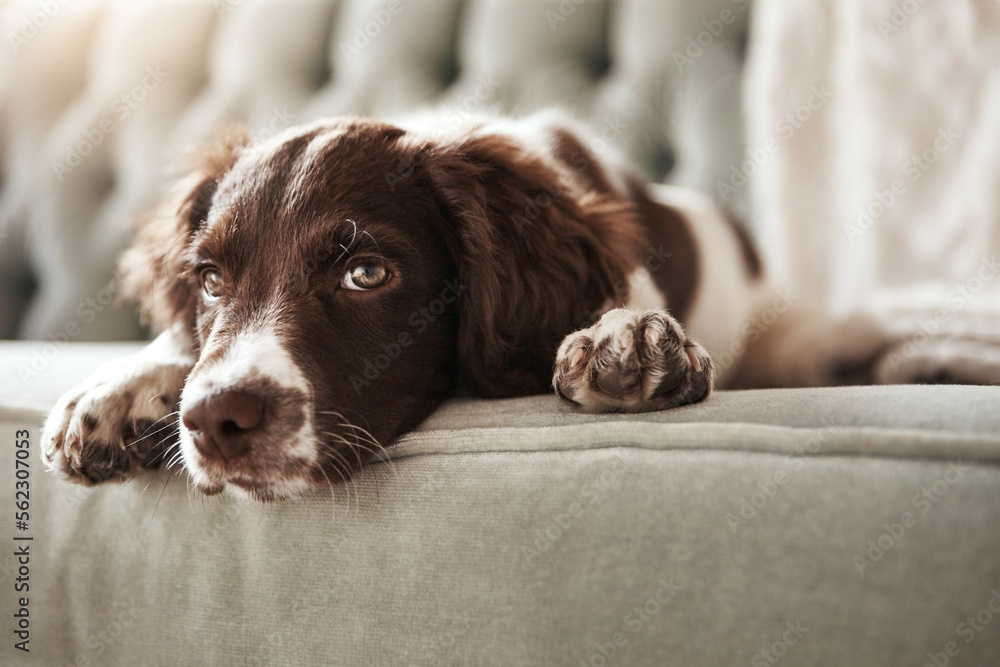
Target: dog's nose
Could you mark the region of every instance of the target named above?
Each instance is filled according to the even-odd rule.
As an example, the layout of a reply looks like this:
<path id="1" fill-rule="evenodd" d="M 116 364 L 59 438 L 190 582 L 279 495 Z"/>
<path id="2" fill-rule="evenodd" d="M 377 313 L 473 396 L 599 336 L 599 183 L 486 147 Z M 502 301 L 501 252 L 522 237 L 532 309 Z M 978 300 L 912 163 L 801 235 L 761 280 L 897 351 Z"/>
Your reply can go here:
<path id="1" fill-rule="evenodd" d="M 208 459 L 230 461 L 243 455 L 248 451 L 253 433 L 260 428 L 264 420 L 264 403 L 258 396 L 244 391 L 230 390 L 216 393 L 203 399 L 184 411 L 182 415 L 182 422 L 189 431 L 199 452 Z"/>

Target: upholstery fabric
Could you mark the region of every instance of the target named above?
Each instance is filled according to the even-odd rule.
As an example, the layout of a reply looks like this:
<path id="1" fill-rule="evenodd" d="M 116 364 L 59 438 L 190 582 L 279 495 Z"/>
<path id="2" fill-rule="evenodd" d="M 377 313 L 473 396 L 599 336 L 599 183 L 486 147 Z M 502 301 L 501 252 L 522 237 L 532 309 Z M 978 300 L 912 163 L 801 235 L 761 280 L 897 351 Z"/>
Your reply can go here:
<path id="1" fill-rule="evenodd" d="M 1000 496 L 1000 388 L 930 386 L 722 392 L 700 406 L 643 415 L 579 415 L 550 396 L 502 401 L 456 401 L 448 404 L 350 485 L 270 507 L 194 495 L 181 477 L 162 472 L 86 490 L 41 472 L 37 456 L 40 419 L 67 383 L 84 378 L 98 363 L 130 350 L 129 346 L 73 345 L 21 390 L 5 387 L 0 398 L 0 485 L 13 489 L 15 430 L 32 432 L 31 655 L 20 654 L 8 635 L 0 650 L 4 665 L 615 664 L 664 665 L 795 664 L 876 666 L 926 663 L 937 653 L 966 666 L 1000 661 L 1000 623 L 989 624 L 1000 608 L 1000 529 L 994 519 Z M 0 609 L 14 613 L 16 560 L 0 558 Z M 0 373 L 11 378 L 37 342 L 0 347 Z"/>
<path id="2" fill-rule="evenodd" d="M 0 556 L 1 665 L 1000 665 L 1000 387 L 857 387 L 848 389 L 718 392 L 707 403 L 653 415 L 582 415 L 550 397 L 448 403 L 348 486 L 318 490 L 299 501 L 259 507 L 190 491 L 183 473 L 150 473 L 91 489 L 68 484 L 40 470 L 40 423 L 56 398 L 103 362 L 137 350 L 137 344 L 81 343 L 142 334 L 131 311 L 114 307 L 113 259 L 128 237 L 125 224 L 160 194 L 185 145 L 209 137 L 219 121 L 244 121 L 257 137 L 331 113 L 395 114 L 436 106 L 445 119 L 492 111 L 518 114 L 562 104 L 591 125 L 595 150 L 621 150 L 650 177 L 716 193 L 749 155 L 743 150 L 743 50 L 751 24 L 749 150 L 777 131 L 773 125 L 810 96 L 815 72 L 837 72 L 833 99 L 727 202 L 746 213 L 751 192 L 772 224 L 759 228 L 809 292 L 833 302 L 830 268 L 818 251 L 845 210 L 868 194 L 858 183 L 897 164 L 893 155 L 926 136 L 891 127 L 892 110 L 933 95 L 909 97 L 907 80 L 886 66 L 883 45 L 913 47 L 943 19 L 960 63 L 991 66 L 985 3 L 961 2 L 955 16 L 921 2 L 912 35 L 882 44 L 883 51 L 852 62 L 845 55 L 855 32 L 872 33 L 891 0 L 13 0 L 3 10 L 0 53 L 0 334 L 42 340 L 0 343 L 0 488 L 13 504 L 18 430 L 29 431 L 30 531 L 18 532 L 7 503 L 5 546 Z M 31 536 L 30 654 L 15 650 L 16 536 Z M 965 245 L 947 260 L 913 252 L 931 276 L 951 281 L 969 256 Z M 983 195 L 954 209 L 986 216 L 994 200 L 985 187 L 995 171 L 972 174 L 967 190 Z M 945 160 L 988 166 L 991 134 L 970 141 Z M 942 240 L 930 223 L 935 210 L 909 201 L 884 219 L 911 220 Z M 839 129 L 865 115 L 864 134 L 825 133 L 834 116 Z M 886 145 L 878 164 L 862 162 L 864 140 Z M 901 264 L 877 279 L 890 285 L 911 279 Z M 874 283 L 870 253 L 851 288 Z M 890 228 L 869 230 L 863 241 L 880 249 Z M 839 203 L 834 189 L 850 181 L 849 198 Z M 979 162 L 966 162 L 971 145 L 981 151 Z"/>
<path id="3" fill-rule="evenodd" d="M 2 33 L 10 44 L 0 57 L 0 149 L 3 157 L 0 219 L 0 337 L 45 338 L 62 332 L 88 298 L 118 291 L 112 278 L 115 259 L 128 238 L 127 224 L 163 194 L 166 175 L 177 173 L 186 146 L 209 139 L 220 124 L 240 120 L 259 138 L 318 117 L 343 114 L 394 116 L 424 107 L 436 108 L 446 121 L 483 113 L 525 114 L 543 107 L 562 106 L 594 129 L 594 152 L 618 151 L 628 156 L 648 177 L 708 189 L 739 156 L 742 144 L 740 75 L 749 4 L 746 0 L 707 0 L 700 2 L 547 0 L 540 2 L 432 0 L 96 0 L 65 4 L 21 0 L 5 11 Z M 141 334 L 132 311 L 124 308 L 83 323 L 73 340 L 128 340 Z M 746 197 L 734 203 L 746 210 Z"/>

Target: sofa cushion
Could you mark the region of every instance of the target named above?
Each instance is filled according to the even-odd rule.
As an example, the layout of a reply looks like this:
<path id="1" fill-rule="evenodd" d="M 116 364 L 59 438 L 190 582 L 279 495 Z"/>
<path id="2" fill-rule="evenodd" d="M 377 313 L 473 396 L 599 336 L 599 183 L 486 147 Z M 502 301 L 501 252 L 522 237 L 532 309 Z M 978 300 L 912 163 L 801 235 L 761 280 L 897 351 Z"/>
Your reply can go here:
<path id="1" fill-rule="evenodd" d="M 181 473 L 157 472 L 91 489 L 70 485 L 40 470 L 39 423 L 56 396 L 101 362 L 134 348 L 111 345 L 69 345 L 29 384 L 21 385 L 16 371 L 38 343 L 0 345 L 0 367 L 7 381 L 0 397 L 2 488 L 13 489 L 16 430 L 30 431 L 31 530 L 7 532 L 33 536 L 30 546 L 30 658 L 6 640 L 0 654 L 2 664 L 613 664 L 767 664 L 786 655 L 787 664 L 918 665 L 958 649 L 965 664 L 996 664 L 1000 657 L 1000 623 L 985 624 L 1000 608 L 1000 527 L 993 518 L 1000 503 L 1000 387 L 931 386 L 719 392 L 702 405 L 643 415 L 584 415 L 547 396 L 500 401 L 454 400 L 393 447 L 391 459 L 371 466 L 349 485 L 317 490 L 299 500 L 266 506 L 198 496 Z M 0 607 L 12 615 L 19 607 L 12 584 L 18 564 L 12 556 L 3 561 Z"/>

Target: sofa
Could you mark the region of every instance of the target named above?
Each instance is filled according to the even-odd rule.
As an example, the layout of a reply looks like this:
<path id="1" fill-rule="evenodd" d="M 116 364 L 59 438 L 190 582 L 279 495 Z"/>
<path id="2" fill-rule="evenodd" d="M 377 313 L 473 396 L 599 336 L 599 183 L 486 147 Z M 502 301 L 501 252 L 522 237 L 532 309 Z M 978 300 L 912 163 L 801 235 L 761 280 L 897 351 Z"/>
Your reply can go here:
<path id="1" fill-rule="evenodd" d="M 894 238 L 893 216 L 913 214 L 912 201 L 886 208 L 859 245 L 837 244 L 838 278 L 826 263 L 802 261 L 846 222 L 823 209 L 811 237 L 801 222 L 805 198 L 829 192 L 854 163 L 874 159 L 854 145 L 839 152 L 836 132 L 852 109 L 826 102 L 773 151 L 766 148 L 780 121 L 809 98 L 817 69 L 843 72 L 856 26 L 878 31 L 879 12 L 924 39 L 938 11 L 967 18 L 971 1 L 951 10 L 886 2 L 799 0 L 661 2 L 652 0 L 519 2 L 500 0 L 153 0 L 14 3 L 6 9 L 0 95 L 0 323 L 5 341 L 0 344 L 0 479 L 8 520 L 0 566 L 0 611 L 6 620 L 0 665 L 243 665 L 520 664 L 613 665 L 1000 665 L 1000 386 L 917 385 L 718 391 L 701 404 L 658 413 L 586 415 L 548 395 L 489 401 L 456 396 L 349 483 L 269 506 L 197 494 L 177 467 L 85 489 L 45 472 L 39 456 L 41 423 L 57 398 L 103 363 L 137 351 L 146 332 L 128 305 L 118 303 L 113 259 L 130 237 L 126 222 L 158 198 L 188 144 L 208 137 L 217 124 L 240 120 L 258 137 L 325 114 L 356 113 L 390 116 L 428 105 L 447 118 L 481 112 L 523 113 L 555 104 L 591 125 L 600 141 L 629 158 L 650 179 L 705 189 L 742 213 L 780 280 L 833 310 L 861 305 L 927 307 L 962 275 L 974 275 L 979 258 L 955 240 L 951 261 L 925 265 L 924 288 L 881 253 Z M 992 282 L 982 282 L 948 321 L 992 313 Z M 878 62 L 910 47 L 905 34 L 888 32 Z M 927 172 L 918 188 L 949 181 L 944 168 Z M 984 220 L 974 243 L 994 238 L 996 221 Z M 1000 25 L 991 6 L 971 26 Z"/>

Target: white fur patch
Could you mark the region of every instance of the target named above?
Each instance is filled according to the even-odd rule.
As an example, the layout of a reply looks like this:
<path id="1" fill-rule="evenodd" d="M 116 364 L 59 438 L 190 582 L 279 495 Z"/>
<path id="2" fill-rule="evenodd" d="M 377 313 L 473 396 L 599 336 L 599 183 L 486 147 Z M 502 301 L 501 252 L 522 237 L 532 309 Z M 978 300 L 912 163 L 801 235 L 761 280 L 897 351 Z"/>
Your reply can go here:
<path id="1" fill-rule="evenodd" d="M 216 361 L 205 364 L 199 363 L 192 372 L 181 396 L 181 411 L 216 392 L 239 387 L 261 378 L 266 378 L 284 388 L 297 390 L 308 396 L 311 406 L 313 393 L 311 386 L 282 343 L 273 323 L 243 330 L 234 337 L 223 356 Z M 303 424 L 295 435 L 284 440 L 282 453 L 289 458 L 311 465 L 318 459 L 312 411 L 307 404 Z M 197 463 L 201 458 L 187 428 L 181 428 L 181 446 L 185 463 L 195 482 L 210 486 L 219 482 L 206 476 Z M 287 487 L 290 491 L 305 489 L 309 484 L 304 480 L 285 480 L 269 479 L 256 481 L 268 484 L 270 488 L 280 495 L 279 489 Z M 226 484 L 237 496 L 247 493 L 231 484 Z"/>
<path id="2" fill-rule="evenodd" d="M 164 333 L 133 356 L 105 364 L 85 381 L 62 396 L 53 408 L 45 422 L 42 437 L 42 458 L 49 470 L 68 472 L 70 463 L 79 470 L 84 448 L 88 446 L 85 435 L 91 440 L 112 445 L 120 444 L 127 424 L 145 421 L 156 424 L 168 416 L 184 382 L 185 377 L 194 363 L 194 357 L 177 327 Z M 97 420 L 93 430 L 88 432 L 84 425 L 85 415 Z M 160 395 L 168 397 L 166 402 L 159 400 Z M 170 428 L 166 421 L 161 428 Z"/>
<path id="3" fill-rule="evenodd" d="M 759 309 L 759 304 L 769 295 L 774 296 L 765 279 L 750 280 L 746 273 L 745 262 L 738 238 L 717 204 L 704 194 L 686 188 L 658 185 L 652 185 L 649 193 L 658 201 L 679 211 L 686 219 L 698 253 L 699 269 L 696 292 L 686 323 L 686 334 L 701 344 L 713 359 L 729 358 L 734 345 L 743 340 L 742 329 Z M 716 366 L 718 386 L 725 386 L 730 372 L 735 370 L 735 364 Z"/>
<path id="4" fill-rule="evenodd" d="M 629 277 L 629 295 L 627 307 L 633 310 L 641 312 L 649 310 L 662 309 L 667 307 L 666 299 L 655 283 L 649 271 L 644 267 L 638 267 Z"/>
<path id="5" fill-rule="evenodd" d="M 224 355 L 218 360 L 206 366 L 199 363 L 192 372 L 183 394 L 184 401 L 194 401 L 221 390 L 237 387 L 256 377 L 265 377 L 286 388 L 295 389 L 311 396 L 311 388 L 308 382 L 280 341 L 272 326 L 261 329 L 241 331 L 233 339 Z"/>

